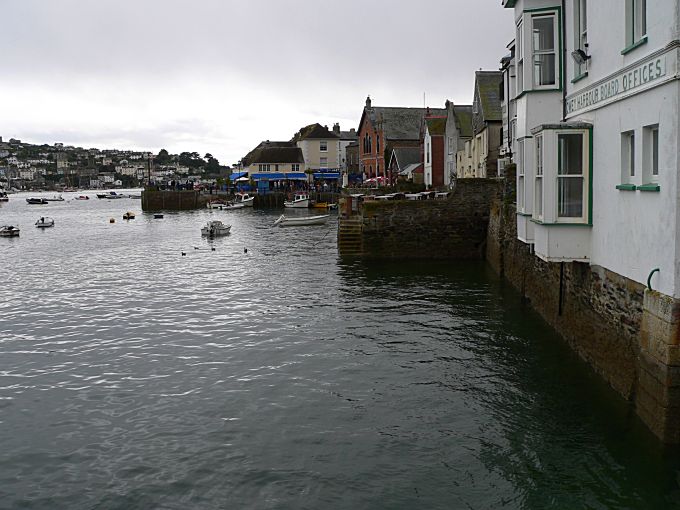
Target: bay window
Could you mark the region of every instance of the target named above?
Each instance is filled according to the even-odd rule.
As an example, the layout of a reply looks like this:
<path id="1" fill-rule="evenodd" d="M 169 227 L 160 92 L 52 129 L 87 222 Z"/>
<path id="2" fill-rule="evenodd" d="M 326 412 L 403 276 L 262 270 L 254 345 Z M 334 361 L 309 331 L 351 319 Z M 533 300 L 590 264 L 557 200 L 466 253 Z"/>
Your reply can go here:
<path id="1" fill-rule="evenodd" d="M 517 24 L 516 43 L 516 64 L 517 94 L 538 90 L 558 90 L 561 86 L 560 78 L 561 66 L 560 12 L 560 8 L 551 8 L 525 11 Z"/>
<path id="2" fill-rule="evenodd" d="M 563 124 L 540 126 L 531 131 L 535 136 L 535 154 L 534 197 L 533 220 L 543 224 L 590 224 L 591 176 L 590 162 L 591 158 L 590 125 L 583 123 Z"/>

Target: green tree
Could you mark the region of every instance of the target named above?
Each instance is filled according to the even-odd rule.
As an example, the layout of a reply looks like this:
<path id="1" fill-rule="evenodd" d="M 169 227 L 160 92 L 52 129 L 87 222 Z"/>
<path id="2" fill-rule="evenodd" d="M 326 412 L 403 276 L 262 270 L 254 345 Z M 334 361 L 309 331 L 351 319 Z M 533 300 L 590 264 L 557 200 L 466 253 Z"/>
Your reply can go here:
<path id="1" fill-rule="evenodd" d="M 155 159 L 158 164 L 162 165 L 166 165 L 170 163 L 172 158 L 170 156 L 167 150 L 163 149 L 161 149 Z"/>

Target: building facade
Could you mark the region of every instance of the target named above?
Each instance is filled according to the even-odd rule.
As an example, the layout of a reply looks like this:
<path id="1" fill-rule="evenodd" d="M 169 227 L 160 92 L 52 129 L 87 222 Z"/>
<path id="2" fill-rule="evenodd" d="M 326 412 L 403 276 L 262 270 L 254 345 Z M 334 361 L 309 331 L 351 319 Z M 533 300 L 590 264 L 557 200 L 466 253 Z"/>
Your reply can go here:
<path id="1" fill-rule="evenodd" d="M 633 285 L 645 285 L 641 337 L 639 348 L 640 376 L 636 400 L 637 413 L 664 440 L 680 442 L 680 400 L 670 389 L 680 384 L 669 375 L 680 367 L 680 355 L 676 333 L 680 303 L 680 209 L 678 205 L 678 180 L 680 173 L 680 87 L 678 62 L 680 58 L 680 13 L 676 2 L 636 0 L 504 0 L 503 6 L 514 9 L 516 34 L 514 55 L 515 89 L 516 129 L 513 133 L 517 168 L 517 238 L 531 246 L 536 256 L 549 263 L 580 262 L 609 271 Z"/>
<path id="2" fill-rule="evenodd" d="M 471 140 L 472 136 L 472 106 L 460 105 L 455 105 L 450 101 L 446 101 L 445 157 L 445 169 L 449 183 L 453 181 L 456 177 L 464 177 L 465 164 L 459 163 L 458 153 L 465 150 L 465 143 Z"/>

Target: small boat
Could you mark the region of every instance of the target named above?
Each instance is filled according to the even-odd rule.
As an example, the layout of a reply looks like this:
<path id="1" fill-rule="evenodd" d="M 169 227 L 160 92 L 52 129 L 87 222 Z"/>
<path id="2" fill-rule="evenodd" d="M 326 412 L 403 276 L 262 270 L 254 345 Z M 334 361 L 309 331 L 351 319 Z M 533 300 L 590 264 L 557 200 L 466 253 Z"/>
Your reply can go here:
<path id="1" fill-rule="evenodd" d="M 115 191 L 112 191 L 105 195 L 106 200 L 107 199 L 118 199 L 127 198 L 127 196 L 123 194 L 116 193 Z"/>
<path id="2" fill-rule="evenodd" d="M 241 193 L 236 193 L 235 198 L 235 204 L 241 204 L 246 207 L 254 207 L 254 202 L 255 196 L 243 192 L 239 192 Z"/>
<path id="3" fill-rule="evenodd" d="M 128 194 L 129 198 L 134 199 L 141 199 L 141 194 Z"/>
<path id="4" fill-rule="evenodd" d="M 39 228 L 44 228 L 53 227 L 55 223 L 53 218 L 47 217 L 41 217 L 40 219 L 36 221 L 35 226 Z"/>
<path id="5" fill-rule="evenodd" d="M 0 226 L 0 236 L 3 237 L 15 237 L 19 236 L 20 232 L 20 229 L 16 227 L 10 225 Z"/>
<path id="6" fill-rule="evenodd" d="M 159 213 L 157 213 L 153 215 L 154 219 L 163 219 L 164 217 L 164 215 Z"/>
<path id="7" fill-rule="evenodd" d="M 128 220 L 135 219 L 135 215 L 133 212 L 129 211 L 128 211 L 123 214 L 123 218 L 124 220 Z"/>
<path id="8" fill-rule="evenodd" d="M 43 199 L 49 202 L 52 201 L 64 201 L 64 198 L 60 195 L 55 195 L 50 198 Z"/>
<path id="9" fill-rule="evenodd" d="M 222 209 L 229 205 L 229 203 L 221 200 L 216 200 L 214 201 L 208 202 L 206 205 L 207 208 L 212 209 Z"/>
<path id="10" fill-rule="evenodd" d="M 303 217 L 286 217 L 285 215 L 281 215 L 275 222 L 274 225 L 279 225 L 280 227 L 287 226 L 299 226 L 320 225 L 326 223 L 330 215 L 326 214 L 326 215 L 311 216 Z"/>
<path id="11" fill-rule="evenodd" d="M 74 200 L 89 200 L 89 197 L 84 195 L 80 195 L 76 197 L 74 197 Z"/>
<path id="12" fill-rule="evenodd" d="M 98 199 L 106 199 L 108 194 L 106 193 L 97 193 L 96 195 Z"/>
<path id="13" fill-rule="evenodd" d="M 226 206 L 221 207 L 222 210 L 227 210 L 242 209 L 248 206 L 247 204 L 236 202 L 238 203 L 233 203 L 225 205 Z"/>
<path id="14" fill-rule="evenodd" d="M 9 198 L 7 192 L 3 191 L 0 191 L 0 202 L 8 202 L 9 200 Z"/>
<path id="15" fill-rule="evenodd" d="M 206 236 L 212 237 L 222 235 L 226 235 L 230 233 L 231 225 L 225 224 L 218 220 L 214 220 L 212 221 L 208 221 L 206 225 L 201 229 L 201 235 Z"/>
<path id="16" fill-rule="evenodd" d="M 36 205 L 43 205 L 48 203 L 46 199 L 42 198 L 36 198 L 30 197 L 32 198 L 26 198 L 26 202 L 29 204 Z"/>
<path id="17" fill-rule="evenodd" d="M 293 201 L 284 201 L 284 206 L 290 208 L 308 208 L 310 203 L 309 195 L 306 193 L 295 193 Z"/>

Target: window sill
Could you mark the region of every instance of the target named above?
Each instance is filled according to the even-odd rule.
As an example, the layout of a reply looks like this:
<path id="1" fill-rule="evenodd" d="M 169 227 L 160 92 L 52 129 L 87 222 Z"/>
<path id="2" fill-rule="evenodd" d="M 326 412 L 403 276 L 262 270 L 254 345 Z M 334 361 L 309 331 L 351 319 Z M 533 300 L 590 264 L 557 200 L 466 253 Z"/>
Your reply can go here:
<path id="1" fill-rule="evenodd" d="M 588 72 L 586 70 L 585 72 L 575 77 L 571 80 L 571 83 L 574 84 L 580 81 L 588 76 Z"/>
<path id="2" fill-rule="evenodd" d="M 644 184 L 640 186 L 637 186 L 637 190 L 641 191 L 654 192 L 659 192 L 660 190 L 660 185 L 658 184 L 651 183 L 649 184 Z"/>
<path id="3" fill-rule="evenodd" d="M 620 185 L 616 185 L 616 189 L 624 191 L 635 191 L 636 189 L 636 185 L 632 184 L 618 184 Z"/>
<path id="4" fill-rule="evenodd" d="M 516 214 L 520 216 L 529 217 L 533 216 L 532 215 L 531 213 L 527 213 L 519 211 L 517 211 Z"/>
<path id="5" fill-rule="evenodd" d="M 548 227 L 568 226 L 571 227 L 592 227 L 592 223 L 577 222 L 579 223 L 565 222 L 544 222 L 536 218 L 532 218 L 531 221 L 536 224 Z"/>
<path id="6" fill-rule="evenodd" d="M 625 55 L 647 42 L 647 36 L 645 35 L 638 41 L 623 49 L 621 52 L 622 55 Z"/>

